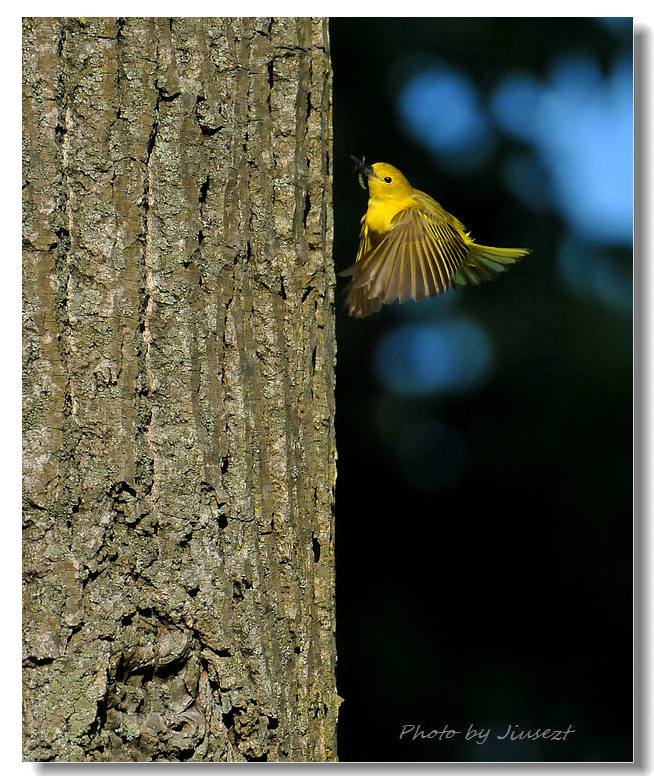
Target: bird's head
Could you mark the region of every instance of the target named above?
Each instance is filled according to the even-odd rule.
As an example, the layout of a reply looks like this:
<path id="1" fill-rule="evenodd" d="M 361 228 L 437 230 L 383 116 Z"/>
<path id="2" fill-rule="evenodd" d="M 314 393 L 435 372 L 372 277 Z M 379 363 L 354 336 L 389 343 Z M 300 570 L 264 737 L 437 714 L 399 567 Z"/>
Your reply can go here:
<path id="1" fill-rule="evenodd" d="M 365 164 L 365 159 L 361 161 L 357 160 L 357 171 L 367 179 L 370 198 L 379 200 L 404 199 L 412 195 L 413 189 L 411 185 L 405 177 L 398 169 L 387 163 L 376 163 L 372 165 Z"/>

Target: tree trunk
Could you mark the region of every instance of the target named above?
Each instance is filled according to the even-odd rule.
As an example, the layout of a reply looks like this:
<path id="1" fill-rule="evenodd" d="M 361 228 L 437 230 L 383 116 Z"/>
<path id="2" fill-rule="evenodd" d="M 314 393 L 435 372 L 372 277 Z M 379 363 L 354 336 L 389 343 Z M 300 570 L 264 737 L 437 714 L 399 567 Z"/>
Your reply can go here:
<path id="1" fill-rule="evenodd" d="M 31 19 L 23 22 L 24 67 L 24 651 L 25 759 L 43 761 L 259 760 L 320 761 L 335 759 L 335 727 L 339 699 L 335 691 L 333 505 L 335 474 L 334 411 L 334 323 L 331 200 L 331 81 L 326 20 L 305 18 Z"/>

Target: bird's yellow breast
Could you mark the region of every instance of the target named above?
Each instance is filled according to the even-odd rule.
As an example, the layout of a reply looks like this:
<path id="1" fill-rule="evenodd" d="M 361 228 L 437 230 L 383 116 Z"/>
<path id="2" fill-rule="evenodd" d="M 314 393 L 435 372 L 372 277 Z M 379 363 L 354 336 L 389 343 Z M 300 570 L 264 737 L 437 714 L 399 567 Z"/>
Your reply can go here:
<path id="1" fill-rule="evenodd" d="M 365 218 L 366 226 L 372 231 L 382 235 L 387 233 L 391 228 L 391 220 L 400 212 L 416 204 L 410 197 L 405 200 L 392 200 L 370 199 Z"/>

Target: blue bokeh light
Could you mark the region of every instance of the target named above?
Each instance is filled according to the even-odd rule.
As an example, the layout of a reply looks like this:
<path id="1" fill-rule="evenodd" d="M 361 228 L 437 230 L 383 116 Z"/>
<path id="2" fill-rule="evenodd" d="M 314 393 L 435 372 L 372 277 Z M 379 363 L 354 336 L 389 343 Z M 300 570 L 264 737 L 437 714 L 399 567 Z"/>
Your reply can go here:
<path id="1" fill-rule="evenodd" d="M 404 396 L 416 396 L 443 393 L 453 393 L 470 391 L 480 385 L 488 376 L 492 363 L 492 348 L 489 338 L 482 327 L 470 319 L 459 317 L 428 323 L 411 323 L 393 328 L 383 336 L 376 348 L 374 362 L 377 375 L 386 388 L 396 394 Z"/>
<path id="2" fill-rule="evenodd" d="M 538 142 L 538 124 L 537 117 L 543 85 L 532 75 L 520 72 L 514 72 L 499 83 L 494 92 L 491 107 L 494 118 L 503 131 L 526 142 Z"/>
<path id="3" fill-rule="evenodd" d="M 615 64 L 607 78 L 603 77 L 596 62 L 586 55 L 560 59 L 551 69 L 548 82 L 544 84 L 522 73 L 514 73 L 499 83 L 492 100 L 492 111 L 499 128 L 531 145 L 539 165 L 548 175 L 553 205 L 566 220 L 577 238 L 583 241 L 613 245 L 631 245 L 633 213 L 632 190 L 633 79 L 631 60 L 624 59 Z M 515 168 L 506 170 L 514 191 L 523 191 L 528 202 L 534 198 L 524 181 L 515 176 Z"/>
<path id="4" fill-rule="evenodd" d="M 460 172 L 472 172 L 487 161 L 493 149 L 493 139 L 490 126 L 473 83 L 464 73 L 445 64 L 433 64 L 428 68 L 416 74 L 405 82 L 399 93 L 398 106 L 401 121 L 406 132 L 419 142 L 427 146 L 436 156 L 440 164 Z"/>

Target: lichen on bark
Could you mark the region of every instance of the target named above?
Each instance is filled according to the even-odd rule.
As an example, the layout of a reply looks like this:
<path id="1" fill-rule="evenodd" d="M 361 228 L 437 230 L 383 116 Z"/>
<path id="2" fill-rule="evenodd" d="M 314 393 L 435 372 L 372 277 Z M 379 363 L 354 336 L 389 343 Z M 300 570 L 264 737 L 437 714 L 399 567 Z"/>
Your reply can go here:
<path id="1" fill-rule="evenodd" d="M 334 760 L 338 700 L 334 677 L 334 319 L 331 204 L 331 80 L 326 20 L 309 18 L 23 19 L 24 217 L 24 758 L 37 761 Z"/>

